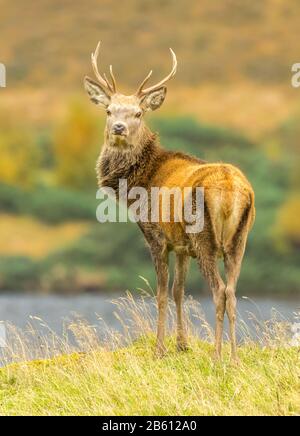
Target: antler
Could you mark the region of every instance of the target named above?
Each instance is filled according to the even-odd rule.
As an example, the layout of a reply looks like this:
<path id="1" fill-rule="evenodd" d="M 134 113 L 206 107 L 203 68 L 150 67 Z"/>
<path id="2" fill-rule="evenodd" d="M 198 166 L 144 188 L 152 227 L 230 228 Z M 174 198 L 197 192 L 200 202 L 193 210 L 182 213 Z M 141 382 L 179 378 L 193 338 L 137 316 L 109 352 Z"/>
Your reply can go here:
<path id="1" fill-rule="evenodd" d="M 152 74 L 152 69 L 140 85 L 136 93 L 137 96 L 142 96 L 147 94 L 150 92 L 160 88 L 161 87 L 176 74 L 177 68 L 177 59 L 175 54 L 173 50 L 170 48 L 171 55 L 172 57 L 172 61 L 173 63 L 171 72 L 163 79 L 161 81 L 154 85 L 145 89 L 143 89 L 146 83 L 150 78 Z"/>
<path id="2" fill-rule="evenodd" d="M 95 52 L 91 54 L 91 59 L 92 65 L 95 75 L 97 78 L 100 84 L 106 88 L 112 94 L 116 93 L 116 81 L 113 73 L 112 66 L 111 64 L 110 67 L 110 75 L 112 82 L 111 84 L 104 73 L 102 78 L 102 76 L 99 72 L 97 62 L 101 44 L 101 41 L 99 41 L 97 46 Z"/>

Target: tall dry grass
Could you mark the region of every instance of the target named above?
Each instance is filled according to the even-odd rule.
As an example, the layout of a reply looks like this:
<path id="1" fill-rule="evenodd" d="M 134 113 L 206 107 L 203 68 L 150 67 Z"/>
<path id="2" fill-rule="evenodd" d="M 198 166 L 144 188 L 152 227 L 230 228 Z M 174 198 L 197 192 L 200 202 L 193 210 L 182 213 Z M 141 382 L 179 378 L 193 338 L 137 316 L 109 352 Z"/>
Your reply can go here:
<path id="1" fill-rule="evenodd" d="M 115 300 L 115 314 L 120 324 L 120 329 L 115 330 L 106 325 L 100 317 L 97 324 L 91 325 L 81 318 L 64 326 L 63 334 L 59 335 L 50 329 L 41 319 L 33 317 L 25 330 L 21 330 L 11 325 L 7 326 L 7 346 L 2 353 L 2 367 L 0 371 L 0 414 L 5 415 L 211 415 L 296 415 L 300 413 L 300 385 L 299 344 L 292 342 L 290 324 L 277 313 L 267 322 L 263 322 L 252 315 L 252 324 L 239 320 L 239 332 L 243 339 L 239 349 L 241 363 L 238 368 L 229 364 L 229 345 L 225 343 L 223 361 L 217 364 L 211 358 L 213 350 L 213 330 L 206 320 L 200 304 L 191 298 L 186 300 L 186 313 L 189 320 L 187 325 L 191 349 L 185 353 L 176 352 L 174 307 L 170 304 L 169 317 L 168 355 L 162 359 L 155 358 L 153 353 L 155 340 L 154 334 L 156 319 L 155 300 L 149 295 L 136 299 L 129 293 L 125 297 Z"/>

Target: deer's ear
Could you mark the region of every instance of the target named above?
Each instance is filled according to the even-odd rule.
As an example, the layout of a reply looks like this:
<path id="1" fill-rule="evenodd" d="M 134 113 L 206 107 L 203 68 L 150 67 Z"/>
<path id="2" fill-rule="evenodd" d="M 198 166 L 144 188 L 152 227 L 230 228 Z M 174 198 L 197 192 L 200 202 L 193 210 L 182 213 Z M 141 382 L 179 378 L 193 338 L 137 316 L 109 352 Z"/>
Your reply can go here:
<path id="1" fill-rule="evenodd" d="M 164 86 L 160 88 L 151 92 L 150 92 L 143 97 L 142 98 L 140 104 L 141 108 L 146 111 L 151 110 L 153 111 L 157 109 L 161 106 L 165 99 L 167 88 Z"/>
<path id="2" fill-rule="evenodd" d="M 110 97 L 107 93 L 101 86 L 101 85 L 97 83 L 88 77 L 84 77 L 84 86 L 92 102 L 102 107 L 107 108 L 110 103 Z"/>

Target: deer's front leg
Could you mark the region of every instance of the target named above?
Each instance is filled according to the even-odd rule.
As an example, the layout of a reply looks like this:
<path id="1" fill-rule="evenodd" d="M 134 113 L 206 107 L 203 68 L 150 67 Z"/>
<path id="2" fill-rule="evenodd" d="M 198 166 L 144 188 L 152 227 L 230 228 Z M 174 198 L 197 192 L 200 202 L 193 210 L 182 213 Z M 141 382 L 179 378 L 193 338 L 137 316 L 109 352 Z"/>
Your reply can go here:
<path id="1" fill-rule="evenodd" d="M 166 353 L 166 348 L 164 343 L 165 337 L 166 320 L 167 316 L 168 302 L 169 278 L 168 263 L 168 254 L 166 250 L 159 254 L 155 253 L 153 256 L 156 270 L 157 278 L 157 294 L 158 314 L 157 335 L 156 354 L 161 357 Z"/>
<path id="2" fill-rule="evenodd" d="M 165 355 L 166 350 L 164 342 L 168 303 L 169 279 L 168 254 L 167 245 L 161 230 L 158 230 L 156 225 L 148 224 L 144 224 L 137 222 L 140 228 L 150 249 L 151 254 L 155 268 L 157 277 L 157 299 L 158 311 L 157 332 L 156 355 L 161 356 Z"/>

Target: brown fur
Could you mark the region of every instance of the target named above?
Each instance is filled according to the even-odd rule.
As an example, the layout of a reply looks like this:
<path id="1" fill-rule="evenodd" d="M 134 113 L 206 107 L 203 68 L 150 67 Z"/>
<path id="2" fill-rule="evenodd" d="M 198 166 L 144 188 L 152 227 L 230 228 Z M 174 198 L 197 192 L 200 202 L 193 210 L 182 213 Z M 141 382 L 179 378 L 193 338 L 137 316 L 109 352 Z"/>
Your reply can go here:
<path id="1" fill-rule="evenodd" d="M 164 352 L 163 344 L 167 294 L 168 271 L 167 273 L 168 252 L 174 250 L 176 254 L 175 280 L 173 286 L 173 294 L 178 307 L 178 347 L 181 349 L 186 347 L 185 331 L 182 318 L 182 301 L 184 281 L 189 256 L 196 257 L 203 273 L 211 288 L 216 306 L 217 326 L 217 346 L 216 355 L 220 356 L 221 348 L 220 341 L 226 303 L 228 307 L 228 315 L 232 325 L 235 319 L 235 299 L 234 292 L 247 237 L 254 220 L 254 193 L 249 183 L 240 170 L 231 165 L 221 164 L 209 164 L 188 155 L 164 150 L 160 147 L 155 136 L 145 129 L 138 152 L 131 153 L 118 150 L 104 149 L 98 161 L 97 168 L 98 179 L 100 186 L 109 186 L 117 190 L 120 177 L 128 180 L 128 188 L 141 185 L 149 190 L 152 186 L 161 187 L 176 187 L 199 186 L 205 188 L 205 223 L 203 233 L 186 235 L 182 223 L 139 223 L 150 249 L 158 276 L 158 301 L 160 312 L 158 334 L 158 352 Z M 217 258 L 220 254 L 224 257 L 229 285 L 226 288 L 217 270 Z M 235 344 L 233 342 L 233 356 L 235 359 Z"/>
<path id="2" fill-rule="evenodd" d="M 98 85 L 90 79 L 86 79 L 85 85 L 92 101 L 106 108 L 108 113 L 104 145 L 97 164 L 97 174 L 99 186 L 111 187 L 118 191 L 119 179 L 127 179 L 128 190 L 134 187 L 145 187 L 150 193 L 151 187 L 180 187 L 204 187 L 204 231 L 195 234 L 186 232 L 186 224 L 183 220 L 179 222 L 163 222 L 160 211 L 160 222 L 138 222 L 151 252 L 157 276 L 158 325 L 157 334 L 157 354 L 162 355 L 165 351 L 164 338 L 168 299 L 169 279 L 168 258 L 171 251 L 176 252 L 175 274 L 172 290 L 177 309 L 177 343 L 180 350 L 187 348 L 187 343 L 183 312 L 184 283 L 190 257 L 195 257 L 212 292 L 216 310 L 216 357 L 220 358 L 225 310 L 229 319 L 232 357 L 237 360 L 235 330 L 236 308 L 235 291 L 246 243 L 247 237 L 255 219 L 254 194 L 249 182 L 239 169 L 229 164 L 219 163 L 207 163 L 197 158 L 179 152 L 165 151 L 160 145 L 156 136 L 145 125 L 140 115 L 150 109 L 154 110 L 162 104 L 166 93 L 166 88 L 162 87 L 142 98 L 136 96 L 125 96 L 118 94 L 109 97 L 102 86 Z M 221 277 L 217 265 L 217 259 L 221 256 L 225 261 L 226 285 Z M 121 122 L 124 126 L 124 134 L 116 136 L 115 125 Z"/>

